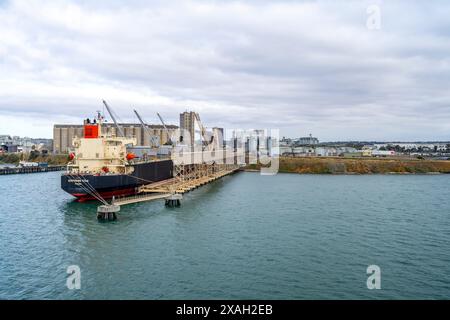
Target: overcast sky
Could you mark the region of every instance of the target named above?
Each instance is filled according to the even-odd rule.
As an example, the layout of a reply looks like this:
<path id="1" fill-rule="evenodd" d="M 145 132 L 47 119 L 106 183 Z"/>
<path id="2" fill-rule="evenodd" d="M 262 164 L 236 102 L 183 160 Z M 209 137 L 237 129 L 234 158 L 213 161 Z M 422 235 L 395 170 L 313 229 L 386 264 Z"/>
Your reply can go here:
<path id="1" fill-rule="evenodd" d="M 132 108 L 137 108 L 148 123 L 157 123 L 156 112 L 160 112 L 169 123 L 178 124 L 178 113 L 188 109 L 199 111 L 205 126 L 223 126 L 227 128 L 279 128 L 282 135 L 297 137 L 311 133 L 322 141 L 355 140 L 450 140 L 450 1 L 221 1 L 34 1 L 0 1 L 0 134 L 40 137 L 52 137 L 53 123 L 76 123 L 102 109 L 101 99 L 106 99 L 123 121 L 138 121 L 133 117 Z M 367 28 L 367 19 L 373 16 L 366 11 L 371 4 L 378 4 L 381 11 L 381 29 Z"/>

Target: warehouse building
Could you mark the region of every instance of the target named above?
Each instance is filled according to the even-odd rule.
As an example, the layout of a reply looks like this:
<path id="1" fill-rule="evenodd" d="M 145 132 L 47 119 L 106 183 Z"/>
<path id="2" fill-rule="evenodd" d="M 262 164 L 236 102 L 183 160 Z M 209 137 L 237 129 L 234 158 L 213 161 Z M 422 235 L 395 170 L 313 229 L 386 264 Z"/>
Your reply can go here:
<path id="1" fill-rule="evenodd" d="M 167 133 L 162 125 L 147 125 L 151 136 L 146 135 L 145 132 L 140 124 L 131 124 L 119 124 L 127 137 L 135 137 L 137 140 L 137 145 L 146 146 L 151 146 L 152 139 L 157 140 L 160 145 L 167 143 L 169 138 Z M 84 137 L 83 125 L 72 125 L 59 124 L 54 125 L 53 134 L 54 143 L 53 144 L 53 152 L 57 154 L 64 154 L 68 153 L 72 147 L 72 142 L 75 137 Z M 116 135 L 117 128 L 111 123 L 103 124 L 103 129 L 107 135 Z M 179 127 L 172 125 L 166 125 L 169 135 L 173 134 Z"/>

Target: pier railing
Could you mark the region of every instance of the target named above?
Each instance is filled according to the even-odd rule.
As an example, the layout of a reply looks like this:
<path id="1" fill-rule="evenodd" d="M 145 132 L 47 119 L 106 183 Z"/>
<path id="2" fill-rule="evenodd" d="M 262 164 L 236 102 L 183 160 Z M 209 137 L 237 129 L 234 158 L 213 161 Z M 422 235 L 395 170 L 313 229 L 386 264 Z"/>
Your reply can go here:
<path id="1" fill-rule="evenodd" d="M 143 193 L 145 194 L 141 194 L 132 196 L 119 197 L 114 199 L 113 204 L 116 205 L 122 205 L 135 203 L 154 200 L 161 199 L 163 199 L 171 196 L 171 194 L 169 193 Z"/>

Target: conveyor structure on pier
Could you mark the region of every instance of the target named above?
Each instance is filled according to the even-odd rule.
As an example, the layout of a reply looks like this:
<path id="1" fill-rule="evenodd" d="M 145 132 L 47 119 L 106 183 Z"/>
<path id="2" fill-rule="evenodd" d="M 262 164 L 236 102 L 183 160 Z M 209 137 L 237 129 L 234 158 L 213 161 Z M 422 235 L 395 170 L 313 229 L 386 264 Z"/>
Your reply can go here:
<path id="1" fill-rule="evenodd" d="M 194 189 L 217 180 L 223 177 L 234 173 L 240 169 L 243 164 L 238 164 L 238 160 L 235 151 L 231 152 L 224 152 L 216 156 L 214 161 L 198 161 L 198 156 L 204 156 L 204 151 L 197 154 L 193 152 L 187 153 L 173 157 L 174 165 L 174 177 L 170 179 L 144 185 L 139 188 L 136 195 L 123 197 L 114 198 L 112 204 L 117 207 L 130 204 L 156 200 L 165 199 L 168 206 L 179 206 L 182 195 Z M 219 155 L 221 164 L 217 162 Z"/>

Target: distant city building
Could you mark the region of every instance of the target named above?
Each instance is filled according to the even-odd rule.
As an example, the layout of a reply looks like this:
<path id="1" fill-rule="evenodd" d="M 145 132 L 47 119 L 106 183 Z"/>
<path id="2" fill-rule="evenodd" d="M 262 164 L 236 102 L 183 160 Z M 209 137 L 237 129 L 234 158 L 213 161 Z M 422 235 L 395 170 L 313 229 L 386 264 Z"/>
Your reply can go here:
<path id="1" fill-rule="evenodd" d="M 292 145 L 293 141 L 291 138 L 289 138 L 283 137 L 279 142 L 280 147 L 287 147 Z"/>
<path id="2" fill-rule="evenodd" d="M 299 157 L 306 157 L 310 156 L 319 157 L 335 157 L 343 155 L 347 155 L 357 153 L 357 149 L 350 147 L 339 147 L 319 146 L 321 147 L 315 146 L 300 146 L 294 147 L 280 146 L 280 155 Z"/>
<path id="3" fill-rule="evenodd" d="M 38 138 L 38 139 L 26 137 L 13 136 L 7 135 L 0 135 L 0 152 L 6 153 L 29 152 L 34 149 L 44 152 L 52 149 L 53 141 L 52 139 L 42 139 Z"/>
<path id="4" fill-rule="evenodd" d="M 315 145 L 319 144 L 319 142 L 318 138 L 314 137 L 313 138 L 311 134 L 310 136 L 306 137 L 302 137 L 297 140 L 296 143 L 298 145 Z"/>
<path id="5" fill-rule="evenodd" d="M 215 127 L 211 130 L 213 130 L 213 136 L 218 138 L 220 140 L 216 142 L 218 146 L 223 146 L 224 144 L 224 129 L 222 128 Z"/>
<path id="6" fill-rule="evenodd" d="M 56 124 L 53 130 L 53 153 L 60 153 L 64 154 L 69 152 L 72 148 L 73 137 L 84 137 L 83 125 L 78 125 Z M 159 137 L 159 144 L 161 145 L 169 141 L 169 136 L 162 125 L 147 125 L 151 135 L 147 136 L 142 128 L 141 124 L 127 123 L 129 124 L 119 124 L 127 137 L 135 137 L 137 140 L 137 145 L 146 146 L 151 146 L 151 137 L 154 136 Z M 113 123 L 104 123 L 102 127 L 104 131 L 103 134 L 113 135 L 117 135 L 117 129 Z M 174 125 L 166 125 L 170 136 L 178 127 Z"/>
<path id="7" fill-rule="evenodd" d="M 184 143 L 189 144 L 192 146 L 194 145 L 195 135 L 195 125 L 196 117 L 200 116 L 194 112 L 188 112 L 186 111 L 180 114 L 180 127 L 181 133 L 182 135 L 184 130 L 185 131 L 189 132 L 190 136 L 190 141 L 183 141 Z"/>
<path id="8" fill-rule="evenodd" d="M 387 151 L 373 150 L 371 154 L 371 156 L 378 157 L 393 156 L 395 155 L 395 151 Z"/>
<path id="9" fill-rule="evenodd" d="M 351 142 L 333 142 L 319 143 L 318 139 L 311 136 L 292 140 L 292 139 L 283 137 L 280 141 L 280 155 L 299 157 L 310 156 L 320 156 L 324 157 L 329 156 L 360 157 L 376 157 L 399 156 L 401 155 L 416 156 L 442 157 L 445 159 L 450 156 L 450 142 L 415 142 L 411 143 L 393 142 L 386 143 L 349 141 Z"/>
<path id="10" fill-rule="evenodd" d="M 9 135 L 0 135 L 0 145 L 5 145 L 12 144 L 13 142 L 13 140 L 11 136 Z"/>
<path id="11" fill-rule="evenodd" d="M 5 153 L 17 153 L 19 149 L 17 148 L 20 148 L 16 145 L 12 144 L 1 144 L 0 146 L 0 150 Z"/>

